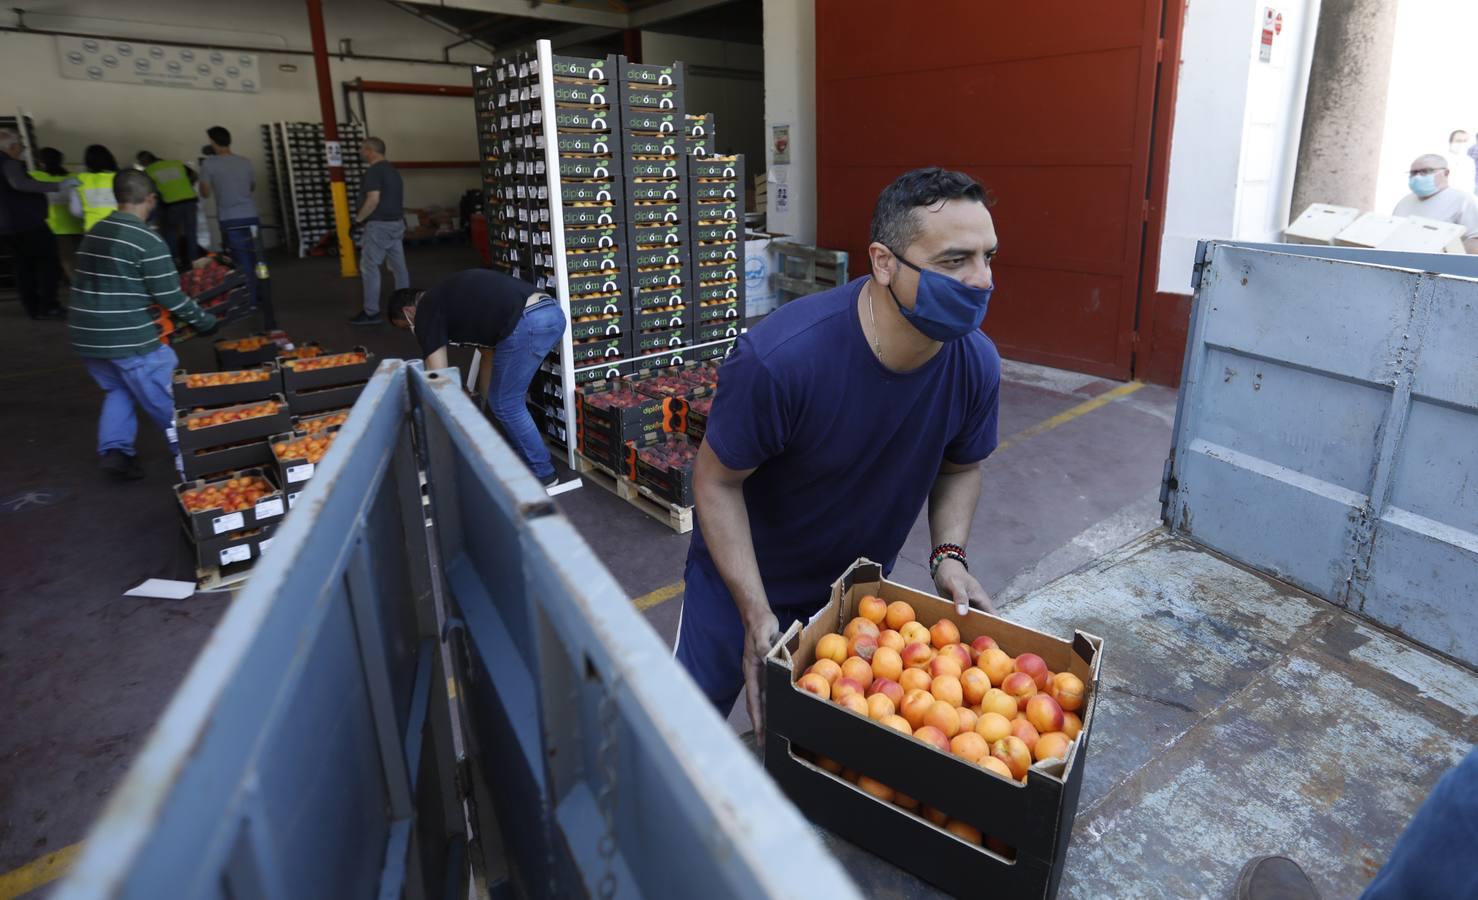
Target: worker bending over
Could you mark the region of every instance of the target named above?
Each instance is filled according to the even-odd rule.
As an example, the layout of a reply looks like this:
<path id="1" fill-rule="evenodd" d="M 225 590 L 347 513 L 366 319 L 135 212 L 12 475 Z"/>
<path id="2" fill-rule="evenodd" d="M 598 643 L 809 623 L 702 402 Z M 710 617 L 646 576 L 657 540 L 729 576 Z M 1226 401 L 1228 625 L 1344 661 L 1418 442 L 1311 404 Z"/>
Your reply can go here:
<path id="1" fill-rule="evenodd" d="M 449 344 L 469 344 L 493 350 L 491 363 L 479 372 L 481 389 L 487 408 L 507 440 L 551 493 L 559 493 L 560 486 L 550 455 L 526 405 L 526 394 L 543 359 L 559 342 L 567 325 L 564 313 L 555 298 L 525 282 L 493 270 L 471 269 L 452 275 L 426 291 L 397 293 L 391 314 L 396 324 L 411 327 L 429 369 L 447 368 Z"/>

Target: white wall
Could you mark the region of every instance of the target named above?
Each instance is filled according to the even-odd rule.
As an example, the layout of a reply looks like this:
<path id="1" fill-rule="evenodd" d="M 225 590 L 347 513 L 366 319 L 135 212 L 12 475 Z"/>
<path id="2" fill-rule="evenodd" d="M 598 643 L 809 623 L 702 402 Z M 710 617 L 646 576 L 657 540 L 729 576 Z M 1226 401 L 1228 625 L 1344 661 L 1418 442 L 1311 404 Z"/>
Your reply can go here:
<path id="1" fill-rule="evenodd" d="M 667 64 L 680 61 L 689 67 L 685 100 L 688 114 L 713 112 L 716 118 L 718 152 L 744 154 L 749 173 L 762 171 L 765 163 L 764 112 L 763 49 L 754 45 L 650 32 L 642 32 L 642 60 L 649 64 Z M 704 68 L 731 70 L 734 74 L 702 73 Z M 699 66 L 699 72 L 693 72 L 692 66 Z"/>
<path id="2" fill-rule="evenodd" d="M 1262 63 L 1259 53 L 1265 3 L 1252 0 L 1190 0 L 1186 11 L 1172 136 L 1165 224 L 1157 284 L 1160 292 L 1188 293 L 1197 240 L 1219 237 L 1261 241 L 1276 240 L 1287 223 L 1319 0 L 1282 0 L 1273 7 L 1283 14 L 1283 31 L 1274 39 L 1272 60 Z"/>
<path id="3" fill-rule="evenodd" d="M 83 32 L 144 40 L 151 38 L 203 44 L 236 44 L 261 48 L 262 87 L 255 95 L 84 81 L 60 77 L 56 37 L 0 32 L 0 78 L 7 107 L 22 106 L 34 115 L 40 142 L 60 148 L 74 167 L 89 143 L 105 143 L 125 165 L 139 149 L 193 161 L 205 140 L 204 129 L 219 124 L 233 131 L 233 148 L 258 163 L 257 203 L 265 221 L 277 221 L 264 168 L 260 126 L 271 121 L 317 121 L 321 119 L 312 56 L 271 53 L 271 49 L 311 50 L 306 10 L 301 0 L 253 0 L 248 4 L 218 0 L 163 4 L 131 0 L 81 0 L 27 4 L 26 24 L 33 28 Z M 390 159 L 477 159 L 473 109 L 470 99 L 373 95 L 367 101 L 371 131 L 387 141 Z M 434 59 L 456 38 L 384 3 L 325 0 L 325 27 L 329 49 L 336 51 L 340 38 L 351 38 L 355 53 Z M 343 104 L 338 82 L 355 78 L 468 85 L 472 76 L 465 66 L 348 60 L 330 62 L 336 104 Z M 456 204 L 463 190 L 478 187 L 476 169 L 405 171 L 407 205 Z M 463 47 L 454 58 L 475 59 L 485 54 Z M 15 15 L 5 12 L 0 21 L 14 25 Z M 280 71 L 281 65 L 296 66 L 296 72 Z"/>
<path id="4" fill-rule="evenodd" d="M 817 216 L 816 174 L 815 15 L 814 0 L 764 0 L 765 142 L 768 163 L 771 128 L 778 124 L 790 125 L 790 165 L 769 165 L 768 230 L 773 233 L 789 235 L 800 243 L 815 243 Z M 789 187 L 790 209 L 785 213 L 776 208 L 775 187 L 783 183 Z M 760 172 L 760 165 L 751 165 L 751 171 Z"/>
<path id="5" fill-rule="evenodd" d="M 1408 193 L 1407 177 L 1412 159 L 1426 153 L 1438 153 L 1448 157 L 1448 136 L 1454 129 L 1478 130 L 1478 103 L 1474 103 L 1473 44 L 1478 32 L 1478 4 L 1438 0 L 1402 0 L 1398 6 L 1384 134 L 1376 192 L 1377 211 L 1388 212 Z M 1473 181 L 1461 185 L 1455 178 L 1453 186 L 1472 191 Z M 1449 164 L 1456 173 L 1456 160 L 1449 158 Z"/>

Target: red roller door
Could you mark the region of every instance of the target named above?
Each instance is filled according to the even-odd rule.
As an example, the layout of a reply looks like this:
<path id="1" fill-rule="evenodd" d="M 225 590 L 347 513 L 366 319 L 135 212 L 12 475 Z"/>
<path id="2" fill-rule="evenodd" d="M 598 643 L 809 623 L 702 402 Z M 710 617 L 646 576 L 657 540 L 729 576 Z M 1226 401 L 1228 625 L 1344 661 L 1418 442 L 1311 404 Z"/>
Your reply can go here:
<path id="1" fill-rule="evenodd" d="M 1162 0 L 1081 0 L 1043 4 L 940 0 L 904 4 L 885 0 L 816 0 L 818 179 L 818 244 L 849 251 L 853 276 L 867 272 L 867 229 L 873 204 L 881 188 L 906 169 L 935 164 L 968 172 L 988 187 L 998 200 L 993 210 L 1001 242 L 996 291 L 985 326 L 1005 356 L 1116 378 L 1130 377 L 1147 197 Z"/>

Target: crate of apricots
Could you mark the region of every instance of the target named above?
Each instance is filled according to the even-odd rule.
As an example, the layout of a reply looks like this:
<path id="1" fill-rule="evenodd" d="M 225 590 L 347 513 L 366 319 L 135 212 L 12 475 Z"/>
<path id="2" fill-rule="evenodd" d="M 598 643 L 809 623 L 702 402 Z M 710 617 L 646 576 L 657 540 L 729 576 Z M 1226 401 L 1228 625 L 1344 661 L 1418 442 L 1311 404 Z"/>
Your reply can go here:
<path id="1" fill-rule="evenodd" d="M 279 481 L 284 488 L 295 493 L 314 473 L 317 465 L 336 437 L 339 430 L 338 426 L 328 426 L 317 430 L 302 433 L 292 432 L 275 435 L 269 440 L 279 473 Z"/>
<path id="2" fill-rule="evenodd" d="M 961 618 L 952 602 L 884 580 L 879 564 L 860 559 L 833 585 L 831 601 L 807 624 L 796 623 L 766 656 L 764 703 L 766 768 L 801 810 L 820 825 L 956 896 L 977 895 L 986 885 L 1001 896 L 1047 898 L 1055 893 L 1076 811 L 1096 703 L 1102 652 L 1102 639 L 1080 632 L 1063 639 L 975 610 Z"/>
<path id="3" fill-rule="evenodd" d="M 240 369 L 275 360 L 279 354 L 293 346 L 289 336 L 284 331 L 271 331 L 233 339 L 220 339 L 213 342 L 218 368 L 225 370 Z"/>
<path id="4" fill-rule="evenodd" d="M 281 395 L 273 395 L 264 400 L 212 408 L 181 409 L 176 412 L 177 441 L 182 451 L 253 441 L 283 431 L 291 425 L 288 407 Z"/>
<path id="5" fill-rule="evenodd" d="M 292 431 L 297 433 L 314 434 L 334 427 L 341 426 L 348 418 L 349 410 L 342 409 L 309 416 L 297 416 L 292 419 Z"/>
<path id="6" fill-rule="evenodd" d="M 228 371 L 189 373 L 182 369 L 175 371 L 172 382 L 175 403 L 182 407 L 209 407 L 267 399 L 270 395 L 283 393 L 282 382 L 276 362 L 268 362 L 252 367 Z"/>
<path id="7" fill-rule="evenodd" d="M 177 485 L 175 491 L 187 528 L 193 538 L 198 541 L 280 520 L 286 512 L 284 494 L 262 468 L 252 468 L 230 473 L 228 477 L 195 480 Z"/>
<path id="8" fill-rule="evenodd" d="M 347 352 L 337 353 L 321 353 L 308 358 L 293 358 L 279 357 L 285 391 L 296 392 L 368 380 L 378 363 L 376 356 L 363 347 L 356 347 Z"/>

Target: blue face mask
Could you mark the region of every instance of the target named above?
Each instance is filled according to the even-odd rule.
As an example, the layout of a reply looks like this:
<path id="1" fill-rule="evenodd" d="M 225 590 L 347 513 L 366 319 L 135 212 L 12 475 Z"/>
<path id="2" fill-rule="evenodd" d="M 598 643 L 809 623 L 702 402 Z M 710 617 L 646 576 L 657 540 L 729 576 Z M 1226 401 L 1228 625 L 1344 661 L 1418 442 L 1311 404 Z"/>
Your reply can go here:
<path id="1" fill-rule="evenodd" d="M 993 287 L 976 288 L 934 271 L 922 269 L 906 260 L 902 255 L 895 252 L 895 256 L 900 262 L 919 273 L 919 282 L 914 309 L 910 310 L 902 305 L 890 285 L 888 290 L 903 317 L 918 331 L 937 341 L 948 342 L 965 336 L 979 329 L 986 314 Z"/>
<path id="2" fill-rule="evenodd" d="M 1422 198 L 1427 198 L 1438 192 L 1435 172 L 1426 174 L 1409 176 L 1409 186 L 1413 193 Z"/>

